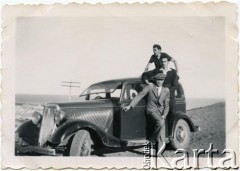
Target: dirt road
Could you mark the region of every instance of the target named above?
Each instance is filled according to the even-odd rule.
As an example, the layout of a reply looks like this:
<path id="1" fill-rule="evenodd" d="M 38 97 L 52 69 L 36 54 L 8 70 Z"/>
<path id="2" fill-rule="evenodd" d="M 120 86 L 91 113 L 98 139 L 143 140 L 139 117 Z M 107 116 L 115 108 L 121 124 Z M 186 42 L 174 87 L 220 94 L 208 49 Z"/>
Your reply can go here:
<path id="1" fill-rule="evenodd" d="M 191 118 L 195 125 L 200 126 L 201 130 L 200 132 L 191 133 L 191 137 L 190 146 L 188 150 L 187 151 L 191 157 L 193 153 L 193 149 L 205 149 L 205 150 L 209 149 L 210 143 L 212 143 L 214 149 L 218 149 L 220 153 L 221 154 L 216 154 L 216 156 L 222 156 L 221 153 L 225 147 L 225 103 L 221 102 L 216 104 L 205 107 L 200 108 L 191 110 L 187 112 L 187 115 Z M 131 149 L 125 148 L 127 149 L 118 148 L 120 149 L 104 148 L 96 152 L 95 156 L 106 156 L 104 157 L 111 156 L 131 156 L 135 157 L 137 156 L 142 157 L 144 154 L 144 148 Z M 162 156 L 169 157 L 179 156 L 180 155 L 176 155 L 174 150 L 169 148 L 169 145 L 164 152 Z M 201 157 L 207 156 L 202 154 Z"/>

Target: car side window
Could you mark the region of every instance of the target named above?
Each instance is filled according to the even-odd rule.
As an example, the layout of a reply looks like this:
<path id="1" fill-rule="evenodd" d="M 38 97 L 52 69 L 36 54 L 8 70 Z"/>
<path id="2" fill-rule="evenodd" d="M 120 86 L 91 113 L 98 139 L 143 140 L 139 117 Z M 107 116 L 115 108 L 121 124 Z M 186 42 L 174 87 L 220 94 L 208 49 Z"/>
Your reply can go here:
<path id="1" fill-rule="evenodd" d="M 113 89 L 109 90 L 113 93 L 111 93 L 111 98 L 118 98 L 119 100 L 121 93 L 121 89 L 116 89 L 114 90 Z"/>
<path id="2" fill-rule="evenodd" d="M 128 84 L 125 88 L 123 95 L 123 100 L 131 100 L 138 95 L 139 91 L 140 93 L 146 85 L 144 84 L 134 83 L 136 84 Z"/>
<path id="3" fill-rule="evenodd" d="M 183 93 L 182 92 L 181 86 L 179 85 L 178 85 L 175 90 L 175 98 L 182 98 Z"/>
<path id="4" fill-rule="evenodd" d="M 106 94 L 105 91 L 107 90 L 103 89 L 95 89 L 97 90 L 92 90 L 90 96 L 90 100 L 98 99 L 102 99 L 106 98 Z M 98 93 L 99 92 L 101 93 Z"/>

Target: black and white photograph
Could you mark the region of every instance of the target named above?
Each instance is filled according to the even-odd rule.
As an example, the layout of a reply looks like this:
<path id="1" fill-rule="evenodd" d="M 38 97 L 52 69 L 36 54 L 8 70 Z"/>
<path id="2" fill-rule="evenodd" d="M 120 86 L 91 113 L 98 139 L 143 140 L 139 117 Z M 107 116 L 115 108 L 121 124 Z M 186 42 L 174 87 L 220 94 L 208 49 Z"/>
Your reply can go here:
<path id="1" fill-rule="evenodd" d="M 237 79 L 234 74 L 228 74 L 235 66 L 233 62 L 237 61 L 237 54 L 233 55 L 236 47 L 235 43 L 229 54 L 229 36 L 234 34 L 229 33 L 229 22 L 233 18 L 222 15 L 220 10 L 224 5 L 229 9 L 235 9 L 234 5 L 221 3 L 209 6 L 215 13 L 211 15 L 206 11 L 205 6 L 200 3 L 191 8 L 187 5 L 175 5 L 168 7 L 162 4 L 140 5 L 86 5 L 44 5 L 37 8 L 33 6 L 22 6 L 8 7 L 4 13 L 10 15 L 14 8 L 19 10 L 15 11 L 14 27 L 10 24 L 12 31 L 6 27 L 6 32 L 14 32 L 12 53 L 13 63 L 5 61 L 7 68 L 11 70 L 12 78 L 9 84 L 12 89 L 14 111 L 12 118 L 14 139 L 11 152 L 16 159 L 22 160 L 26 157 L 46 159 L 70 160 L 73 156 L 75 160 L 103 158 L 115 160 L 127 158 L 140 160 L 139 167 L 153 167 L 146 158 L 175 158 L 180 157 L 184 154 L 191 158 L 200 157 L 206 162 L 209 158 L 209 151 L 213 150 L 212 157 L 220 162 L 228 155 L 228 142 L 233 141 L 237 143 L 237 136 L 235 140 L 228 139 L 228 135 L 233 128 L 227 118 L 237 118 L 236 106 L 231 109 L 234 113 L 229 114 L 229 105 L 235 105 L 233 94 L 237 92 L 237 87 L 230 90 Z M 166 14 L 175 9 L 186 11 L 179 15 Z M 233 151 L 237 154 L 229 160 L 236 160 L 238 152 Z M 35 168 L 35 164 L 30 164 L 29 168 Z M 204 14 L 197 13 L 201 8 Z M 195 15 L 189 15 L 195 11 Z M 28 166 L 27 162 L 22 166 Z M 204 166 L 204 162 L 198 165 Z M 131 11 L 135 8 L 137 12 Z"/>

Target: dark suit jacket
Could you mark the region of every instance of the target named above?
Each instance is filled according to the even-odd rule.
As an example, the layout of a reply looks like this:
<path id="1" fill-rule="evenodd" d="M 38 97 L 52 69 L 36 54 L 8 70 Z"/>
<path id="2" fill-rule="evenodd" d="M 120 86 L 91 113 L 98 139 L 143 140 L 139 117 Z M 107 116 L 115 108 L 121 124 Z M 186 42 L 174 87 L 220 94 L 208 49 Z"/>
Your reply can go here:
<path id="1" fill-rule="evenodd" d="M 170 93 L 168 88 L 163 87 L 161 93 L 159 97 L 157 95 L 157 89 L 155 85 L 151 84 L 147 86 L 131 101 L 130 106 L 132 106 L 133 109 L 141 99 L 146 95 L 148 95 L 147 98 L 147 112 L 148 114 L 153 113 L 158 113 L 156 114 L 167 116 L 167 115 L 169 111 L 169 107 Z"/>

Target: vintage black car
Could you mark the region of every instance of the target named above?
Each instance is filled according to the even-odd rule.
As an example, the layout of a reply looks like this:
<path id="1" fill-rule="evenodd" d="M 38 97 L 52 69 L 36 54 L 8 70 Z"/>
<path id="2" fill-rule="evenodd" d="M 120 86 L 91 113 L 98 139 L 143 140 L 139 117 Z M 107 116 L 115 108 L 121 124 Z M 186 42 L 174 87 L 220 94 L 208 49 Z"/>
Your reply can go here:
<path id="1" fill-rule="evenodd" d="M 36 112 L 33 113 L 32 119 L 22 124 L 16 131 L 16 143 L 15 147 L 16 155 L 35 153 L 47 155 L 89 156 L 94 149 L 104 146 L 111 147 L 134 147 L 143 145 L 144 140 L 148 139 L 151 133 L 151 127 L 147 128 L 149 120 L 145 113 L 145 108 L 146 100 L 142 99 L 134 109 L 124 112 L 122 106 L 127 104 L 147 85 L 142 82 L 140 78 L 129 78 L 125 79 L 119 79 L 100 82 L 92 85 L 84 91 L 81 95 L 86 100 L 79 102 L 53 103 L 44 106 L 43 114 Z M 186 114 L 186 103 L 183 89 L 180 82 L 176 88 L 175 96 L 176 100 L 176 115 L 170 117 L 173 119 L 166 118 L 166 135 L 169 137 L 171 145 L 176 149 L 189 147 L 190 138 L 190 132 L 198 131 L 198 127 L 194 125 L 190 118 Z"/>

